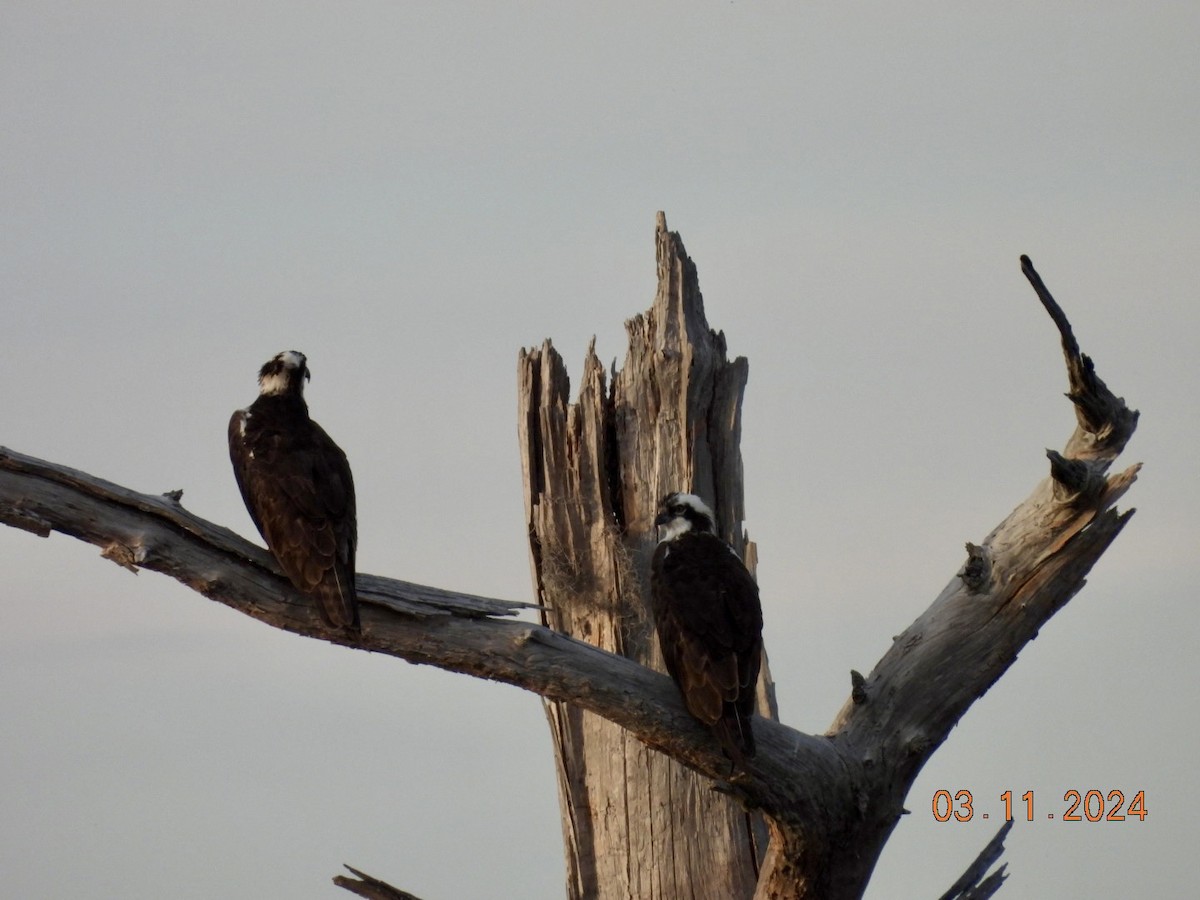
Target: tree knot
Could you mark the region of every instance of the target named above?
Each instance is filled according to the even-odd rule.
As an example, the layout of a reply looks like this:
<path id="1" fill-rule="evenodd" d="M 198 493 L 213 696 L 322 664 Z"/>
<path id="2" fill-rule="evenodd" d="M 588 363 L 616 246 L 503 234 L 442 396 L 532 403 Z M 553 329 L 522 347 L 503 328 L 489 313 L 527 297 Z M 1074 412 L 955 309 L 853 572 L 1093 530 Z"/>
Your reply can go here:
<path id="1" fill-rule="evenodd" d="M 982 591 L 991 580 L 992 564 L 991 554 L 987 547 L 967 542 L 965 546 L 969 557 L 957 574 L 969 591 L 975 593 Z"/>
<path id="2" fill-rule="evenodd" d="M 1054 481 L 1054 497 L 1061 502 L 1074 506 L 1082 506 L 1094 502 L 1101 494 L 1106 484 L 1104 472 L 1106 464 L 1099 461 L 1067 458 L 1056 451 L 1048 449 L 1046 454 L 1050 462 L 1051 475 Z"/>
<path id="3" fill-rule="evenodd" d="M 868 694 L 865 686 L 866 681 L 863 675 L 856 670 L 851 670 L 852 691 L 851 696 L 852 700 L 855 705 L 861 705 L 866 703 L 868 699 Z"/>
<path id="4" fill-rule="evenodd" d="M 142 546 L 135 548 L 119 542 L 113 542 L 105 546 L 101 552 L 102 557 L 109 560 L 137 575 L 139 563 L 144 562 L 146 554 Z"/>

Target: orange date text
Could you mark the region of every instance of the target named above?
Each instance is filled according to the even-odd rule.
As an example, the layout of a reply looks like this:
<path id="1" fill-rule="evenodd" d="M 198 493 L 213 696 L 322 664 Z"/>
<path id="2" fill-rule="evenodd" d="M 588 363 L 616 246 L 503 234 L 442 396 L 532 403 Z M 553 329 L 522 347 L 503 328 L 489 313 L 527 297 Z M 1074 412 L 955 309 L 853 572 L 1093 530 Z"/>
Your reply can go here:
<path id="1" fill-rule="evenodd" d="M 1144 790 L 1138 790 L 1129 799 L 1122 790 L 1069 790 L 1064 793 L 1062 803 L 1049 810 L 1038 808 L 1035 814 L 1035 793 L 1030 789 L 1017 797 L 1012 790 L 1006 790 L 999 795 L 1000 806 L 989 811 L 983 809 L 969 790 L 950 791 L 941 788 L 932 795 L 932 813 L 937 822 L 967 822 L 977 818 L 988 820 L 994 812 L 1007 821 L 1011 821 L 1015 815 L 1031 822 L 1039 819 L 1072 822 L 1118 822 L 1130 819 L 1144 821 L 1148 813 Z"/>

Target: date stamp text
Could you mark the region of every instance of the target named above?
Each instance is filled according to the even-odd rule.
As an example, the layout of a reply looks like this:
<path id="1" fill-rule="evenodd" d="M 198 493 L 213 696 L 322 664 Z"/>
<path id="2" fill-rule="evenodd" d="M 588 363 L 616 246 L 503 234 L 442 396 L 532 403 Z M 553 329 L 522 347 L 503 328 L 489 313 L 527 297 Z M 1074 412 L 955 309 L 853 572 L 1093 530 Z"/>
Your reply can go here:
<path id="1" fill-rule="evenodd" d="M 970 791 L 965 789 L 953 793 L 944 788 L 933 793 L 932 812 L 937 822 L 968 822 L 974 818 L 989 819 L 993 812 L 999 812 L 1005 821 L 1012 821 L 1014 814 L 1032 823 L 1036 819 L 1072 822 L 1118 822 L 1130 820 L 1145 821 L 1147 814 L 1145 791 L 1140 789 L 1129 799 L 1122 790 L 1103 791 L 1094 789 L 1083 792 L 1074 789 L 1064 792 L 1061 806 L 1055 802 L 1050 810 L 1036 807 L 1034 790 L 1028 790 L 1016 798 L 1012 790 L 1006 790 L 1000 794 L 1000 808 L 985 812 Z"/>

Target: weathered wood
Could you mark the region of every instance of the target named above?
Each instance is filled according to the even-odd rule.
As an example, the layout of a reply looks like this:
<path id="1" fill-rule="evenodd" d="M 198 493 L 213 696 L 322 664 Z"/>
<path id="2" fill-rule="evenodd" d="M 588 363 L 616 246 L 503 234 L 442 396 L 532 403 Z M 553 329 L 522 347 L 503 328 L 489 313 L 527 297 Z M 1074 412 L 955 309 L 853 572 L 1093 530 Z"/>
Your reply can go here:
<path id="1" fill-rule="evenodd" d="M 144 494 L 69 468 L 0 447 L 0 522 L 45 537 L 55 530 L 101 547 L 103 557 L 135 572 L 141 567 L 173 576 L 197 591 L 279 627 L 299 626 L 311 619 L 313 634 L 323 632 L 316 611 L 303 595 L 291 591 L 285 602 L 287 609 L 276 608 L 280 598 L 263 588 L 284 576 L 270 553 L 226 528 L 201 519 L 182 506 L 180 489 L 159 495 Z M 355 583 L 365 602 L 413 617 L 449 616 L 480 617 L 513 615 L 536 604 L 483 597 L 360 573 Z"/>
<path id="2" fill-rule="evenodd" d="M 1015 821 L 1009 818 L 1001 827 L 963 874 L 939 900 L 986 900 L 996 893 L 1007 877 L 1004 864 L 989 875 L 988 870 L 999 859 L 1003 852 L 1005 840 Z"/>
<path id="3" fill-rule="evenodd" d="M 345 868 L 352 872 L 355 878 L 350 878 L 342 875 L 336 876 L 332 879 L 334 884 L 352 893 L 370 900 L 421 900 L 414 895 L 364 873 L 347 865 Z"/>
<path id="4" fill-rule="evenodd" d="M 663 665 L 644 594 L 649 557 L 654 545 L 653 519 L 661 496 L 676 489 L 697 492 L 715 504 L 720 535 L 744 551 L 740 408 L 748 370 L 745 359 L 727 360 L 724 337 L 707 326 L 694 265 L 660 212 L 656 232 L 658 288 L 652 309 L 627 321 L 628 355 L 609 392 L 603 365 L 589 346 L 577 403 L 571 403 L 565 366 L 550 343 L 521 353 L 518 366 L 519 423 L 533 574 L 545 625 L 662 671 Z M 574 898 L 751 897 L 758 877 L 752 819 L 733 798 L 712 791 L 711 782 L 642 744 L 610 721 L 567 704 L 550 703 L 546 708 L 558 765 L 569 895 Z"/>
<path id="5" fill-rule="evenodd" d="M 662 254 L 670 235 L 660 223 L 660 293 L 651 316 L 633 320 L 629 332 L 644 333 L 652 351 L 625 364 L 688 379 L 686 396 L 712 397 L 707 418 L 686 418 L 687 404 L 670 403 L 652 379 L 645 395 L 604 391 L 604 372 L 591 353 L 579 407 L 569 404 L 563 367 L 547 345 L 535 366 L 525 353 L 531 397 L 550 392 L 554 400 L 522 405 L 531 546 L 539 594 L 556 600 L 538 611 L 555 627 L 503 618 L 528 606 L 359 574 L 363 632 L 352 636 L 324 627 L 309 600 L 296 592 L 263 549 L 184 510 L 177 492 L 159 497 L 136 493 L 80 472 L 0 449 L 0 521 L 36 534 L 65 533 L 100 547 L 105 558 L 134 571 L 152 568 L 273 627 L 523 687 L 565 707 L 557 730 L 568 740 L 587 740 L 583 710 L 624 728 L 618 766 L 606 770 L 616 794 L 653 771 L 658 754 L 669 755 L 745 808 L 762 812 L 773 836 L 758 878 L 756 898 L 846 900 L 861 896 L 914 778 L 965 711 L 1007 670 L 1026 643 L 1080 588 L 1088 571 L 1130 518 L 1114 506 L 1132 484 L 1138 467 L 1106 475 L 1136 426 L 1138 416 L 1108 390 L 1076 343 L 1068 322 L 1026 258 L 1021 264 L 1061 332 L 1078 426 L 1061 454 L 1051 454 L 1051 475 L 980 544 L 968 544 L 968 560 L 935 602 L 900 636 L 867 677 L 853 677 L 851 695 L 825 736 L 806 735 L 766 718 L 755 718 L 758 754 L 734 781 L 710 733 L 689 716 L 671 680 L 620 653 L 654 661 L 649 624 L 631 601 L 640 594 L 639 564 L 650 545 L 648 504 L 669 488 L 711 485 L 725 537 L 740 542 L 741 495 L 736 441 L 715 449 L 712 436 L 737 434 L 736 406 L 745 373 L 705 393 L 712 361 L 660 353 L 686 332 L 686 317 L 661 330 L 652 323 L 658 310 L 681 309 L 696 276 L 685 255 Z M 703 860 L 654 856 L 679 842 L 635 839 L 607 848 L 637 865 L 638 879 L 625 879 L 630 896 L 667 896 L 693 878 L 681 868 L 696 865 L 720 878 Z M 727 824 L 731 891 L 742 887 L 749 843 L 732 813 Z M 672 805 L 716 795 L 698 792 L 673 795 L 655 809 L 635 798 L 626 807 L 659 824 L 676 821 Z M 593 842 L 605 809 L 572 806 L 568 840 Z M 675 447 L 687 464 L 676 471 L 649 448 L 625 462 L 620 435 L 633 445 Z M 600 795 L 585 776 L 564 788 L 566 797 L 589 801 Z M 579 408 L 609 408 L 613 427 L 589 428 Z M 573 887 L 609 876 L 598 859 L 589 870 L 575 866 Z M 569 489 L 563 504 L 546 502 L 549 471 Z M 587 644 L 558 630 L 595 622 Z M 652 417 L 652 433 L 631 426 L 639 403 Z M 620 612 L 603 631 L 597 612 Z M 724 339 L 707 331 L 720 361 Z M 569 542 L 544 540 L 544 535 L 569 535 Z M 592 645 L 603 641 L 621 654 Z"/>
<path id="6" fill-rule="evenodd" d="M 688 714 L 676 688 L 667 676 L 536 623 L 511 619 L 511 615 L 530 604 L 481 597 L 359 573 L 356 582 L 362 604 L 363 631 L 358 636 L 324 626 L 311 601 L 289 584 L 265 549 L 184 509 L 176 496 L 142 494 L 73 469 L 0 448 L 0 522 L 44 537 L 55 531 L 101 547 L 102 555 L 135 572 L 149 570 L 167 574 L 205 596 L 282 630 L 521 687 L 552 700 L 567 701 L 616 722 L 639 740 L 718 781 L 728 772 L 728 762 L 707 731 Z M 784 774 L 796 769 L 817 784 L 827 782 L 837 761 L 822 739 L 799 733 L 776 722 L 755 720 L 760 743 L 755 768 L 762 776 L 741 789 L 746 802 L 769 809 L 786 808 L 795 802 Z"/>
<path id="7" fill-rule="evenodd" d="M 901 636 L 868 677 L 853 677 L 851 697 L 826 736 L 840 766 L 824 793 L 790 772 L 776 778 L 773 785 L 798 803 L 764 803 L 754 769 L 735 787 L 738 798 L 767 812 L 772 837 L 755 896 L 786 900 L 860 897 L 884 843 L 902 814 L 904 797 L 919 771 L 969 706 L 999 678 L 1038 630 L 1082 585 L 1084 576 L 1129 519 L 1112 508 L 1136 478 L 1137 466 L 1109 479 L 1104 474 L 1136 427 L 1137 415 L 1108 391 L 1078 347 L 1068 321 L 1025 257 L 1022 267 L 1060 331 L 1079 423 L 1063 454 L 1051 453 L 1051 476 L 980 545 L 968 544 L 968 562 L 932 606 Z M 631 350 L 606 405 L 603 368 L 590 350 L 578 405 L 570 406 L 565 371 L 549 344 L 521 357 L 522 439 L 534 576 L 549 622 L 611 650 L 657 665 L 645 615 L 631 594 L 623 549 L 637 574 L 649 548 L 649 521 L 658 495 L 683 484 L 716 499 L 723 534 L 736 544 L 742 515 L 737 412 L 745 379 L 714 377 L 714 359 L 724 361 L 724 339 L 707 329 L 692 263 L 674 245 L 659 218 L 659 293 L 651 312 L 628 323 Z M 645 819 L 619 814 L 613 823 L 588 814 L 600 796 L 605 809 L 626 813 L 631 782 L 639 796 L 660 786 L 641 766 L 628 767 L 620 735 L 584 729 L 570 708 L 549 710 L 560 761 L 561 795 L 572 896 L 583 897 L 611 896 L 641 895 L 628 866 L 664 866 L 643 856 L 630 860 L 629 847 L 650 847 L 672 861 L 674 848 L 629 836 Z M 545 576 L 560 558 L 573 561 L 569 590 Z M 739 896 L 728 883 L 709 894 L 701 883 L 696 896 Z M 714 453 L 713 433 L 733 436 Z M 604 854 L 615 855 L 619 864 L 604 871 Z M 713 415 L 715 395 L 729 403 Z M 598 784 L 585 780 L 596 769 L 602 773 Z M 589 742 L 604 749 L 593 759 Z"/>
<path id="8" fill-rule="evenodd" d="M 1123 449 L 1136 426 L 1137 416 L 1096 377 L 1091 361 L 1080 353 L 1066 316 L 1050 296 L 1027 257 L 1022 257 L 1022 267 L 1060 331 L 1078 423 L 1062 455 L 1052 455 L 1052 474 L 979 545 L 968 544 L 968 562 L 934 602 L 893 644 L 835 719 L 828 735 L 847 759 L 860 765 L 863 778 L 861 818 L 854 828 L 856 839 L 836 849 L 824 863 L 861 889 L 902 812 L 904 797 L 923 766 L 966 711 L 1014 662 L 1018 653 L 1083 585 L 1087 572 L 1125 525 L 1133 511 L 1117 514 L 1115 505 L 1135 480 L 1139 465 L 1107 478 L 1103 474 Z M 1069 460 L 1085 460 L 1087 476 L 1079 479 Z M 858 896 L 850 890 L 840 896 Z"/>

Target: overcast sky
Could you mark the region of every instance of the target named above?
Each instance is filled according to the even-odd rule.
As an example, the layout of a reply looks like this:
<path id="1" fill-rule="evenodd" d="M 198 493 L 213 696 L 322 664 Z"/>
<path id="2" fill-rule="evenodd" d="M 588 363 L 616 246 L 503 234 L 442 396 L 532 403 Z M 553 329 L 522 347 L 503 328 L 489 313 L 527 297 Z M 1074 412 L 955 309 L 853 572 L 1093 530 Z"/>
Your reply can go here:
<path id="1" fill-rule="evenodd" d="M 851 667 L 865 673 L 957 571 L 966 541 L 980 541 L 1037 483 L 1075 426 L 1056 331 L 1018 270 L 1019 254 L 1031 255 L 1107 383 L 1143 415 L 1123 464 L 1146 463 L 1125 503 L 1140 510 L 1075 598 L 963 720 L 921 775 L 866 895 L 873 900 L 939 897 L 996 830 L 1001 792 L 1034 790 L 1039 812 L 1063 813 L 1066 790 L 1147 791 L 1145 822 L 1018 821 L 1008 841 L 1006 898 L 1183 897 L 1195 889 L 1198 576 L 1197 255 L 1200 250 L 1200 5 L 1179 3 L 559 3 L 9 2 L 0 7 L 0 443 L 153 494 L 179 487 L 193 512 L 254 536 L 229 467 L 224 431 L 230 412 L 254 399 L 257 367 L 283 348 L 309 355 L 311 411 L 349 454 L 359 491 L 360 570 L 496 596 L 531 597 L 514 420 L 518 349 L 552 337 L 576 375 L 592 334 L 602 359 L 624 358 L 624 322 L 654 298 L 654 213 L 661 208 L 697 263 L 710 321 L 751 364 L 744 423 L 748 529 L 759 544 L 766 633 L 784 721 L 807 732 L 825 731 L 848 692 Z M 0 879 L 11 898 L 337 898 L 330 879 L 343 861 L 430 899 L 563 896 L 563 867 L 549 736 L 535 695 L 277 632 L 148 571 L 134 578 L 76 540 L 0 529 Z M 992 820 L 937 824 L 930 808 L 934 791 L 970 789 Z"/>

